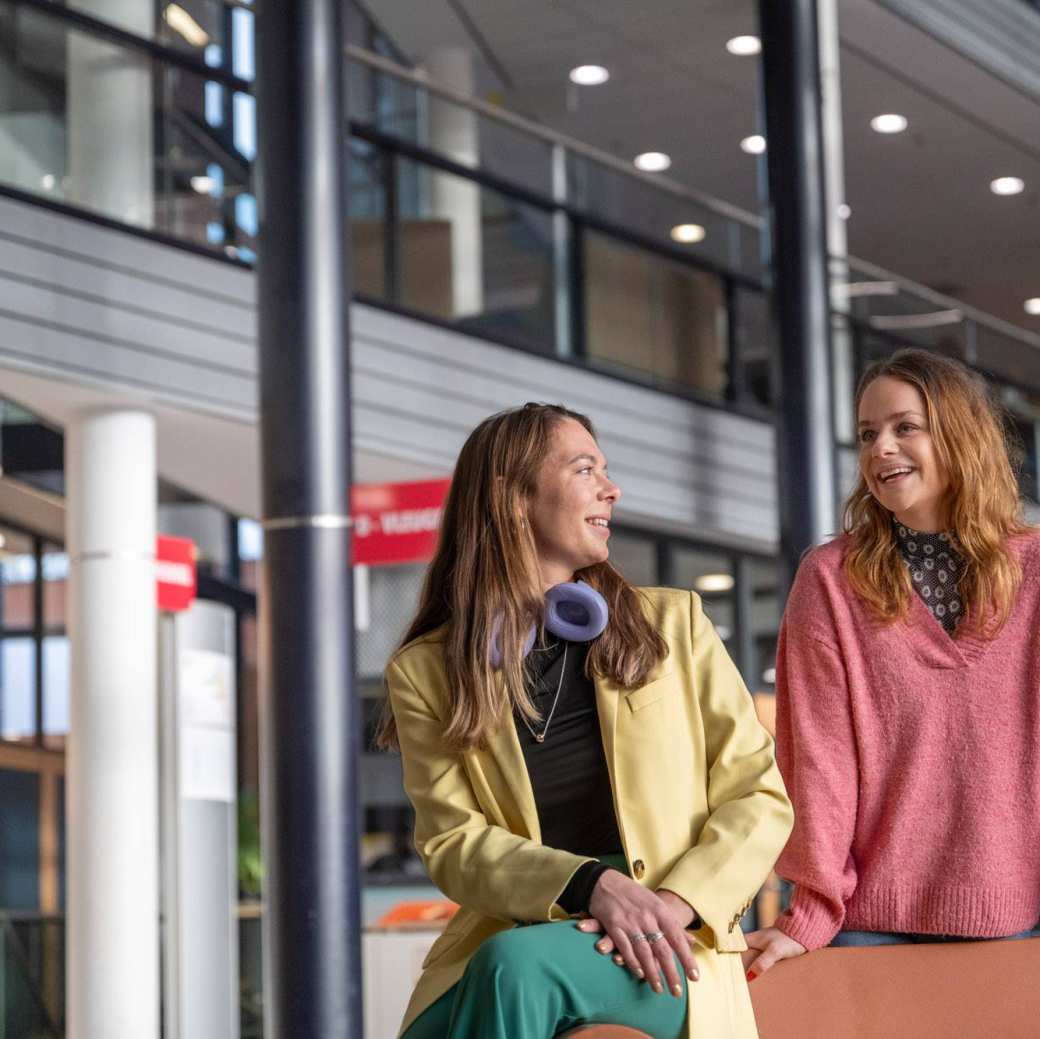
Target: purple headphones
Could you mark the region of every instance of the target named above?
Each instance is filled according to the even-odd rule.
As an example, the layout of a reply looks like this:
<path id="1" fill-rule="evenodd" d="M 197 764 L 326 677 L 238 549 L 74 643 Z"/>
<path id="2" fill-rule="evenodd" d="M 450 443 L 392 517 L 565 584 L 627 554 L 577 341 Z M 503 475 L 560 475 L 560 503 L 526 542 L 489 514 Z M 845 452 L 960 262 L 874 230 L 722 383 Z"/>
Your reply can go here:
<path id="1" fill-rule="evenodd" d="M 575 642 L 586 642 L 596 638 L 604 631 L 608 621 L 609 613 L 607 602 L 601 594 L 582 580 L 577 582 L 567 582 L 556 585 L 546 592 L 543 622 L 545 628 L 562 639 Z M 501 649 L 499 639 L 500 620 L 496 620 L 491 638 L 490 655 L 492 666 L 496 668 L 501 667 Z M 532 650 L 538 629 L 533 624 L 524 643 L 523 656 L 527 656 Z"/>

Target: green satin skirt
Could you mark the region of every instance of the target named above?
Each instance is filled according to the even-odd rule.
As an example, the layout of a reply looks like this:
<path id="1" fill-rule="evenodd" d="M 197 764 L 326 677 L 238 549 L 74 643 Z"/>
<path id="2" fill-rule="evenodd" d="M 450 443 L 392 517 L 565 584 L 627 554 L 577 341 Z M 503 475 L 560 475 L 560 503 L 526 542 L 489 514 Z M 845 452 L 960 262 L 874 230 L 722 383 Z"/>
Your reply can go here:
<path id="1" fill-rule="evenodd" d="M 520 926 L 496 934 L 482 944 L 467 965 L 462 978 L 414 1021 L 401 1039 L 548 1039 L 581 1025 L 598 1023 L 622 1025 L 641 1030 L 656 1039 L 679 1039 L 684 1033 L 688 994 L 682 968 L 676 963 L 683 986 L 682 997 L 656 992 L 593 947 L 600 936 L 579 931 L 574 920 Z M 625 870 L 624 860 L 611 856 L 602 860 Z"/>

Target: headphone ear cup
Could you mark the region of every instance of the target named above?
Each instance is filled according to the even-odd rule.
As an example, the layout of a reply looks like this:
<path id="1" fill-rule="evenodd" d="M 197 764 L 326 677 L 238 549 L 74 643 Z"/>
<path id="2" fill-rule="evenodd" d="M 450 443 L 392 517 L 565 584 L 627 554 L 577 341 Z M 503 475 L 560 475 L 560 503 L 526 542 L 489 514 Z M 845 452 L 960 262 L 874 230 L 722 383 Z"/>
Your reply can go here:
<path id="1" fill-rule="evenodd" d="M 606 601 L 600 593 L 583 581 L 562 583 L 551 588 L 546 594 L 544 624 L 551 633 L 570 642 L 586 642 L 596 638 L 605 630 L 609 617 L 609 609 Z"/>
<path id="2" fill-rule="evenodd" d="M 490 639 L 489 652 L 490 663 L 494 669 L 501 668 L 502 658 L 500 635 L 502 619 L 500 615 L 495 618 Z M 522 658 L 526 658 L 533 648 L 537 634 L 536 626 L 532 625 L 526 638 L 522 653 Z"/>

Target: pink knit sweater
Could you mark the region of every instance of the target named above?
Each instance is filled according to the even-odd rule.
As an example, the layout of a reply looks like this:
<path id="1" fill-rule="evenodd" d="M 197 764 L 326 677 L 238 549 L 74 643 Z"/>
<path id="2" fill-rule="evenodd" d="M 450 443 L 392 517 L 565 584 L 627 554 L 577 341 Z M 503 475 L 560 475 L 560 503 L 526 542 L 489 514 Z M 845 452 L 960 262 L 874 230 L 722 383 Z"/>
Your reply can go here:
<path id="1" fill-rule="evenodd" d="M 797 885 L 790 907 L 776 924 L 809 950 L 827 945 L 840 929 L 930 933 L 985 937 L 1006 936 L 1035 926 L 1040 915 L 1040 535 L 1029 535 L 1015 541 L 1025 574 L 1010 620 L 996 640 L 988 641 L 960 627 L 952 640 L 916 594 L 907 621 L 885 626 L 851 589 L 841 569 L 849 539 L 843 537 L 812 551 L 802 562 L 783 617 L 777 659 L 777 755 L 795 812 L 794 831 L 777 865 L 777 872 Z"/>

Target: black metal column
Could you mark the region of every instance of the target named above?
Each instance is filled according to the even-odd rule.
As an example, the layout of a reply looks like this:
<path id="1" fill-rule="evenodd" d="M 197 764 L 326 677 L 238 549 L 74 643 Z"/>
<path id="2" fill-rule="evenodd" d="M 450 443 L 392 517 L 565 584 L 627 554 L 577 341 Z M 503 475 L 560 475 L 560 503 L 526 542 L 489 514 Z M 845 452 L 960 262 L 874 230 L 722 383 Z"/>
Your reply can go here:
<path id="1" fill-rule="evenodd" d="M 275 1039 L 358 1039 L 362 1036 L 357 783 L 359 715 L 353 680 L 353 629 L 349 531 L 350 450 L 349 303 L 343 31 L 340 0 L 265 1 L 258 15 L 257 91 L 261 219 L 258 273 L 263 526 L 265 538 L 259 614 L 265 886 L 265 1033 Z"/>
<path id="2" fill-rule="evenodd" d="M 770 207 L 770 251 L 774 316 L 777 330 L 777 460 L 782 586 L 787 589 L 804 550 L 835 532 L 836 483 L 832 401 L 831 362 L 821 107 L 815 0 L 759 0 Z"/>

